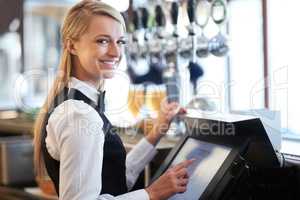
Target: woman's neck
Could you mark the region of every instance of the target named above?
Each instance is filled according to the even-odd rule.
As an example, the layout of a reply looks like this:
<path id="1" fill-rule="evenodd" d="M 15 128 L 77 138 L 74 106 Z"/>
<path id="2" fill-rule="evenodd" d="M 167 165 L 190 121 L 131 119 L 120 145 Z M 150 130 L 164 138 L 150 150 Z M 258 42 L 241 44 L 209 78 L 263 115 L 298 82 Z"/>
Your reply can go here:
<path id="1" fill-rule="evenodd" d="M 99 87 L 100 89 L 103 81 L 100 79 L 95 78 L 88 74 L 88 72 L 87 72 L 81 67 L 74 67 L 72 72 L 72 76 L 79 80 L 83 81 L 90 85 L 98 90 L 99 90 Z"/>

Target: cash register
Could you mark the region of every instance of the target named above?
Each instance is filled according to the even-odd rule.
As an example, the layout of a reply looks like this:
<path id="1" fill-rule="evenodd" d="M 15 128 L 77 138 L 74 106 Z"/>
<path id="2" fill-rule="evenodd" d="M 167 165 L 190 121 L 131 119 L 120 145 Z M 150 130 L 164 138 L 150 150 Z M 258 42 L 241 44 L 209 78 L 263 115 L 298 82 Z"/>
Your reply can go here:
<path id="1" fill-rule="evenodd" d="M 218 114 L 201 114 L 195 110 L 190 112 L 183 118 L 187 128 L 185 135 L 171 151 L 155 174 L 152 182 L 156 179 L 169 168 L 182 161 L 193 158 L 196 159 L 188 169 L 190 177 L 186 192 L 174 195 L 170 200 L 198 200 L 252 199 L 248 196 L 252 191 L 248 188 L 249 176 L 252 171 L 275 169 L 280 167 L 279 161 L 262 123 L 259 118 L 244 115 Z"/>

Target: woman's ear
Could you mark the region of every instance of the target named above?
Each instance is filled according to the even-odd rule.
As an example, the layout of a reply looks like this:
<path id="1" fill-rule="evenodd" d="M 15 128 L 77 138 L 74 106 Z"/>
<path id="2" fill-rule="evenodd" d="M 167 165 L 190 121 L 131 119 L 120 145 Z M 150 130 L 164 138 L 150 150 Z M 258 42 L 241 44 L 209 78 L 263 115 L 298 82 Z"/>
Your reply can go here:
<path id="1" fill-rule="evenodd" d="M 74 43 L 71 39 L 67 39 L 66 47 L 69 52 L 73 55 L 77 55 L 77 53 Z"/>

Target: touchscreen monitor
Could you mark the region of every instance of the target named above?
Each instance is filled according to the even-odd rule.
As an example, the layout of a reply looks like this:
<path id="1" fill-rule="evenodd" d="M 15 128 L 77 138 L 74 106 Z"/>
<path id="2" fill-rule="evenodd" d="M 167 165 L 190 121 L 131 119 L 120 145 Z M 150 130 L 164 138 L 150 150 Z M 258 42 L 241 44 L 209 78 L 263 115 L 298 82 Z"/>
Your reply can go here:
<path id="1" fill-rule="evenodd" d="M 201 196 L 226 159 L 230 153 L 232 149 L 228 147 L 222 145 L 214 144 L 202 141 L 189 137 L 185 142 L 176 155 L 169 166 L 169 168 L 185 160 L 194 158 L 195 160 L 188 168 L 189 175 L 190 177 L 186 192 L 178 194 L 168 199 L 170 200 L 198 200 Z"/>

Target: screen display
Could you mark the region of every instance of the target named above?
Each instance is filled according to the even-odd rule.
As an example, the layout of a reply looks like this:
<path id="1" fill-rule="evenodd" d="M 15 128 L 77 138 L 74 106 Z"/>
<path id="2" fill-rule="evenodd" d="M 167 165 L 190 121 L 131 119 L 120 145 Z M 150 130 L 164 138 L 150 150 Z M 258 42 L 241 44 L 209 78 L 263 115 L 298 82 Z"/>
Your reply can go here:
<path id="1" fill-rule="evenodd" d="M 188 168 L 189 177 L 190 177 L 186 193 L 176 194 L 168 200 L 198 200 L 221 166 L 229 154 L 231 150 L 231 148 L 220 145 L 205 142 L 191 138 L 188 138 L 171 163 L 170 167 L 171 167 L 185 160 L 194 158 L 195 160 Z"/>

